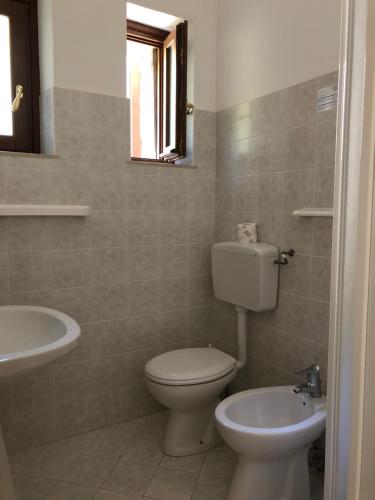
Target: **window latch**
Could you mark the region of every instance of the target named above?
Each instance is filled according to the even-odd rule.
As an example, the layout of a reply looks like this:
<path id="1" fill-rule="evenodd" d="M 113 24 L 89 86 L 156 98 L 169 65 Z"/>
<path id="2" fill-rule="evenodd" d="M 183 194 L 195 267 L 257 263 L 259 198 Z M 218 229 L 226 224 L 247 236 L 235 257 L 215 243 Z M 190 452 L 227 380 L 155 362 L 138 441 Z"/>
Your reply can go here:
<path id="1" fill-rule="evenodd" d="M 189 116 L 193 114 L 194 110 L 194 105 L 192 103 L 188 102 L 186 108 L 187 115 L 189 115 Z"/>
<path id="2" fill-rule="evenodd" d="M 17 85 L 16 88 L 16 95 L 12 105 L 12 111 L 14 112 L 18 111 L 21 101 L 23 97 L 23 91 L 24 89 L 22 85 Z"/>

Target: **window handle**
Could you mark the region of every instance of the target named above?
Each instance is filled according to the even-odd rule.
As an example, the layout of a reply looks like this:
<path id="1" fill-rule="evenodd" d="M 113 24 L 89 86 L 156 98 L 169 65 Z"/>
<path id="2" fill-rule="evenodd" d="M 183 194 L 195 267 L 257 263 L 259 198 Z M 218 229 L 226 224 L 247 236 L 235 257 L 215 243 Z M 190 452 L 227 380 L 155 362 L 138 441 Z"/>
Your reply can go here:
<path id="1" fill-rule="evenodd" d="M 12 111 L 14 112 L 18 111 L 18 110 L 20 106 L 21 100 L 23 97 L 23 91 L 24 89 L 22 85 L 17 85 L 16 88 L 16 95 L 12 105 Z"/>
<path id="2" fill-rule="evenodd" d="M 194 110 L 194 104 L 193 104 L 189 102 L 188 101 L 186 108 L 187 115 L 189 115 L 189 116 L 193 114 Z"/>

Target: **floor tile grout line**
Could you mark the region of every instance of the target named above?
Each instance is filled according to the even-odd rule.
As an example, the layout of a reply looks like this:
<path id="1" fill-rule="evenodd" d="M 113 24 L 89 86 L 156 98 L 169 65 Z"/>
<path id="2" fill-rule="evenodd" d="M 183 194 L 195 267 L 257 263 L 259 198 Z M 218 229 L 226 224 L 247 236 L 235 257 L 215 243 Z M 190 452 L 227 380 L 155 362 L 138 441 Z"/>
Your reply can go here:
<path id="1" fill-rule="evenodd" d="M 159 461 L 159 466 L 155 467 L 154 471 L 151 478 L 148 482 L 142 494 L 143 496 L 146 495 L 147 491 L 156 475 L 159 469 L 160 463 Z"/>
<path id="2" fill-rule="evenodd" d="M 96 495 L 99 490 L 98 487 L 90 485 L 84 484 L 75 483 L 70 481 L 60 480 L 56 480 L 56 482 L 52 489 L 51 489 L 47 495 L 44 500 L 47 499 L 51 492 L 52 493 L 59 485 L 63 484 L 66 485 L 70 485 L 79 487 L 84 488 L 90 488 L 95 489 L 97 490 L 95 494 Z"/>
<path id="3" fill-rule="evenodd" d="M 61 477 L 60 479 L 53 478 L 45 476 L 37 475 L 24 474 L 26 477 L 42 479 L 53 481 L 55 482 L 55 484 L 52 489 L 51 491 L 59 484 L 61 483 L 66 484 L 83 487 L 100 489 L 100 487 L 87 484 L 80 483 L 72 481 L 65 480 Z"/>
<path id="4" fill-rule="evenodd" d="M 43 500 L 46 500 L 50 494 L 50 493 L 54 492 L 53 491 L 56 487 L 58 483 L 58 481 L 55 481 L 55 483 L 51 488 L 49 492 L 44 496 L 43 495 Z"/>
<path id="5" fill-rule="evenodd" d="M 110 472 L 106 477 L 99 488 L 99 489 L 103 489 L 103 487 L 106 481 L 112 472 L 113 472 L 117 465 L 121 463 L 132 463 L 138 465 L 147 465 L 141 463 L 133 462 L 126 460 L 122 461 L 123 455 L 123 454 L 119 456 L 117 460 L 113 465 Z M 156 473 L 163 458 L 163 454 L 158 463 L 158 465 L 152 465 L 150 466 L 155 468 L 155 469 L 154 473 L 150 481 L 147 485 L 145 489 L 145 491 L 142 495 L 142 497 L 147 490 L 153 478 Z M 113 490 L 109 489 L 108 491 L 111 491 L 118 492 L 117 490 Z"/>
<path id="6" fill-rule="evenodd" d="M 55 484 L 52 489 L 56 487 L 58 483 L 62 483 L 69 484 L 77 486 L 101 489 L 104 483 L 117 464 L 119 462 L 120 458 L 116 461 L 103 457 L 89 456 L 89 458 L 95 458 L 101 460 L 113 461 L 114 463 L 103 481 L 99 486 L 85 483 L 81 483 L 69 480 L 64 479 L 66 472 L 65 470 L 60 477 L 54 478 L 38 474 L 22 473 L 20 472 L 12 474 L 20 474 L 29 477 L 34 477 L 48 480 L 55 481 Z M 77 454 L 78 456 L 76 460 L 72 464 L 73 467 L 82 457 L 88 457 L 82 453 L 81 454 Z M 64 455 L 69 455 L 68 453 Z"/>
<path id="7" fill-rule="evenodd" d="M 101 484 L 99 488 L 100 489 L 104 488 L 103 487 L 103 486 L 108 478 L 109 477 L 120 462 L 123 455 L 120 455 L 114 463 L 111 469 Z"/>
<path id="8" fill-rule="evenodd" d="M 194 486 L 191 494 L 190 499 L 192 499 L 197 489 L 200 477 L 200 472 L 196 474 L 196 478 Z M 203 461 L 202 462 L 203 464 Z"/>
<path id="9" fill-rule="evenodd" d="M 98 488 L 101 489 L 104 484 L 119 462 L 121 457 L 120 456 L 116 462 L 115 460 L 112 466 L 102 482 Z M 98 456 L 97 458 L 99 458 Z"/>

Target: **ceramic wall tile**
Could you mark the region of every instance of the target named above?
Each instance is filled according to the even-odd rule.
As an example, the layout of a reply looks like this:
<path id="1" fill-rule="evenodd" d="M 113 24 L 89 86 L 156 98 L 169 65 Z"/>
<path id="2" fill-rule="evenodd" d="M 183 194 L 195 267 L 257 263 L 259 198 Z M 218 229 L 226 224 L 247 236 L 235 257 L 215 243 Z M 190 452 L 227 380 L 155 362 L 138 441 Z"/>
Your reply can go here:
<path id="1" fill-rule="evenodd" d="M 0 158 L 0 201 L 11 203 L 64 203 L 89 204 L 93 210 L 88 218 L 14 218 L 0 221 L 0 303 L 41 305 L 58 309 L 74 317 L 82 325 L 82 335 L 77 349 L 52 365 L 50 378 L 39 372 L 32 376 L 28 392 L 22 380 L 9 390 L 13 405 L 4 422 L 8 443 L 17 450 L 152 412 L 160 408 L 144 387 L 141 371 L 147 359 L 174 346 L 206 345 L 210 341 L 236 356 L 236 316 L 232 306 L 219 304 L 213 298 L 210 271 L 210 247 L 214 241 L 228 241 L 236 239 L 236 223 L 247 221 L 257 222 L 260 241 L 276 245 L 280 249 L 295 247 L 297 255 L 282 272 L 279 310 L 266 317 L 249 314 L 249 333 L 254 352 L 238 386 L 294 382 L 290 362 L 294 347 L 302 356 L 310 350 L 310 358 L 324 361 L 328 331 L 329 268 L 331 229 L 329 221 L 304 221 L 292 218 L 291 211 L 309 205 L 332 206 L 335 113 L 316 113 L 316 89 L 334 82 L 338 75 L 333 74 L 215 113 L 197 109 L 190 124 L 189 155 L 194 167 L 129 164 L 129 100 L 59 88 L 42 97 L 44 148 L 61 156 L 57 158 Z M 204 480 L 194 496 L 204 495 Z M 225 485 L 217 485 L 217 491 L 225 491 Z"/>
<path id="2" fill-rule="evenodd" d="M 289 264 L 280 270 L 280 288 L 277 308 L 270 312 L 249 314 L 249 369 L 244 371 L 236 382 L 239 387 L 290 384 L 297 380 L 292 372 L 293 356 L 297 359 L 295 352 L 300 351 L 302 357 L 309 350 L 309 357 L 324 366 L 326 362 L 328 330 L 332 220 L 299 218 L 291 213 L 300 208 L 333 206 L 333 190 L 335 155 L 335 127 L 336 111 L 317 112 L 317 92 L 321 87 L 337 84 L 337 71 L 263 97 L 217 112 L 217 148 L 215 241 L 232 241 L 236 239 L 236 225 L 241 222 L 257 222 L 258 241 L 274 245 L 280 250 L 296 249 L 296 256 L 289 259 Z M 215 339 L 228 353 L 236 349 L 236 317 L 232 306 L 224 307 L 214 306 L 216 324 Z"/>

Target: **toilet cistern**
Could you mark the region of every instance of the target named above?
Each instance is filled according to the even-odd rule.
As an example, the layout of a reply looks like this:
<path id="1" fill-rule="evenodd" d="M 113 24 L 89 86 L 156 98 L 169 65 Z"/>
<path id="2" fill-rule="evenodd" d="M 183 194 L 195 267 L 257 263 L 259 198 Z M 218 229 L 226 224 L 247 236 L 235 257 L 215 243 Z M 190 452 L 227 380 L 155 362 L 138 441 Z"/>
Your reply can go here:
<path id="1" fill-rule="evenodd" d="M 250 245 L 246 245 L 236 242 L 215 243 L 212 248 L 212 264 L 213 290 L 216 298 L 234 305 L 237 313 L 237 369 L 245 368 L 247 361 L 247 311 L 262 312 L 276 308 L 279 270 L 275 263 L 279 258 L 279 251 L 276 247 L 263 243 L 257 243 Z"/>
<path id="2" fill-rule="evenodd" d="M 321 382 L 320 373 L 320 368 L 318 364 L 313 364 L 313 365 L 296 373 L 296 375 L 300 375 L 307 374 L 307 384 L 302 384 L 296 385 L 293 390 L 296 394 L 300 393 L 304 393 L 308 394 L 313 398 L 322 398 Z"/>

